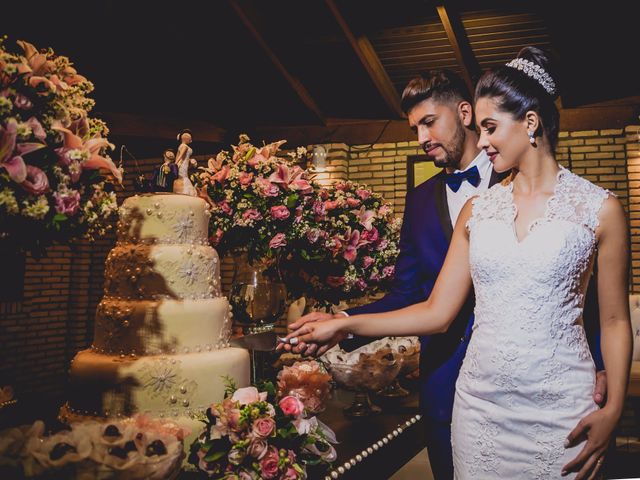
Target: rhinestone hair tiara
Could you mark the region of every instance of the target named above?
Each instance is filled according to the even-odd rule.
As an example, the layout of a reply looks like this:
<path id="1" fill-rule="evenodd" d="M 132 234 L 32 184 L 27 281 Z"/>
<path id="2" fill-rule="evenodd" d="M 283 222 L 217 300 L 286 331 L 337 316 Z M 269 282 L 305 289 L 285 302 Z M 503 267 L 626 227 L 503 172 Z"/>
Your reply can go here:
<path id="1" fill-rule="evenodd" d="M 541 67 L 533 62 L 522 58 L 516 58 L 507 63 L 506 66 L 520 70 L 528 76 L 536 80 L 545 90 L 548 94 L 553 95 L 556 91 L 556 86 L 554 81 L 550 75 Z"/>

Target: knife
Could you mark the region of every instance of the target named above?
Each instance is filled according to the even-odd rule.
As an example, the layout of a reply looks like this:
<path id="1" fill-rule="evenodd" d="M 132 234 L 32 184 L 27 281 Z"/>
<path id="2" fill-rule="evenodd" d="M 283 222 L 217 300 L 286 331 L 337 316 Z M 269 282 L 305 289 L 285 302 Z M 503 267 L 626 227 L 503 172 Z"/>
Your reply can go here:
<path id="1" fill-rule="evenodd" d="M 268 332 L 263 332 L 236 337 L 231 338 L 229 342 L 230 346 L 242 348 L 249 350 L 269 352 L 275 350 L 277 343 L 282 343 L 285 339 L 278 337 L 274 331 L 266 331 Z"/>

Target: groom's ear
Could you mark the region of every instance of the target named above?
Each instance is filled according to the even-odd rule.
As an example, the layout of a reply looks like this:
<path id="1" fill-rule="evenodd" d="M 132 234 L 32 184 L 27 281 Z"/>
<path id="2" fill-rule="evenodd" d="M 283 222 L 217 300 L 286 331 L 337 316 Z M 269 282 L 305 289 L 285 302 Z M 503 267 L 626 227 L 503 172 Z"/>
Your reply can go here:
<path id="1" fill-rule="evenodd" d="M 473 108 L 470 102 L 466 101 L 462 101 L 458 103 L 457 111 L 462 124 L 467 128 L 471 126 L 473 122 Z"/>

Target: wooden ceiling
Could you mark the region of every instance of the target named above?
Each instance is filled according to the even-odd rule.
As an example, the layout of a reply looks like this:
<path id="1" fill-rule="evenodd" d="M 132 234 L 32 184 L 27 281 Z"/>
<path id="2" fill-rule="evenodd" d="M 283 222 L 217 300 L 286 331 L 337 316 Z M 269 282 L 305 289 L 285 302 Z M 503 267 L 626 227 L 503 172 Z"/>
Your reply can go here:
<path id="1" fill-rule="evenodd" d="M 607 112 L 618 123 L 628 122 L 637 112 L 640 81 L 635 78 L 638 2 L 611 0 L 605 3 L 533 1 L 317 0 L 232 0 L 163 2 L 151 1 L 96 0 L 90 3 L 73 0 L 62 2 L 15 2 L 3 8 L 0 31 L 9 35 L 9 40 L 26 39 L 40 47 L 49 46 L 73 59 L 79 71 L 94 81 L 97 109 L 109 122 L 117 138 L 166 141 L 182 126 L 194 129 L 196 140 L 206 143 L 228 143 L 242 130 L 264 137 L 288 135 L 300 142 L 337 141 L 366 144 L 385 137 L 409 135 L 399 107 L 399 98 L 407 81 L 420 72 L 435 68 L 452 68 L 472 83 L 484 69 L 507 62 L 525 45 L 536 45 L 551 52 L 558 60 L 563 108 L 577 110 L 590 108 L 593 103 L 615 101 L 619 110 Z M 581 112 L 582 124 L 588 124 Z"/>

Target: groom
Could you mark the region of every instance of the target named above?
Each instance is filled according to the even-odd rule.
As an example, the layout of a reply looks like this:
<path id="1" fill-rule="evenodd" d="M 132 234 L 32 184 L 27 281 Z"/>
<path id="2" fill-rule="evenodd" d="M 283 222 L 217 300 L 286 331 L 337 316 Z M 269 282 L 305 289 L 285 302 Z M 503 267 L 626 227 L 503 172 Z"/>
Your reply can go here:
<path id="1" fill-rule="evenodd" d="M 505 178 L 495 172 L 485 152 L 477 147 L 478 135 L 475 129 L 471 97 L 462 78 L 450 71 L 435 71 L 410 81 L 402 94 L 402 107 L 423 150 L 442 171 L 407 194 L 400 240 L 400 254 L 396 264 L 394 285 L 386 296 L 375 302 L 338 313 L 347 315 L 391 311 L 426 300 L 429 296 L 444 262 L 456 221 L 465 201 Z M 433 473 L 436 480 L 453 479 L 450 427 L 456 380 L 472 333 L 474 297 L 470 296 L 462 309 L 446 333 L 421 337 L 420 386 L 420 403 L 425 429 L 426 444 Z M 314 344 L 300 344 L 292 348 L 287 344 L 284 349 L 307 355 L 320 355 L 339 341 L 342 348 L 351 351 L 372 339 L 335 337 L 330 343 L 319 348 Z M 604 391 L 604 382 L 599 378 L 593 398 L 600 404 Z M 331 318 L 330 314 L 312 313 L 300 320 L 304 322 Z M 588 301 L 584 319 L 588 333 L 594 330 L 588 323 L 593 321 L 593 315 L 588 315 Z M 600 370 L 602 365 L 598 347 L 593 355 Z M 596 332 L 598 318 L 595 314 Z"/>

